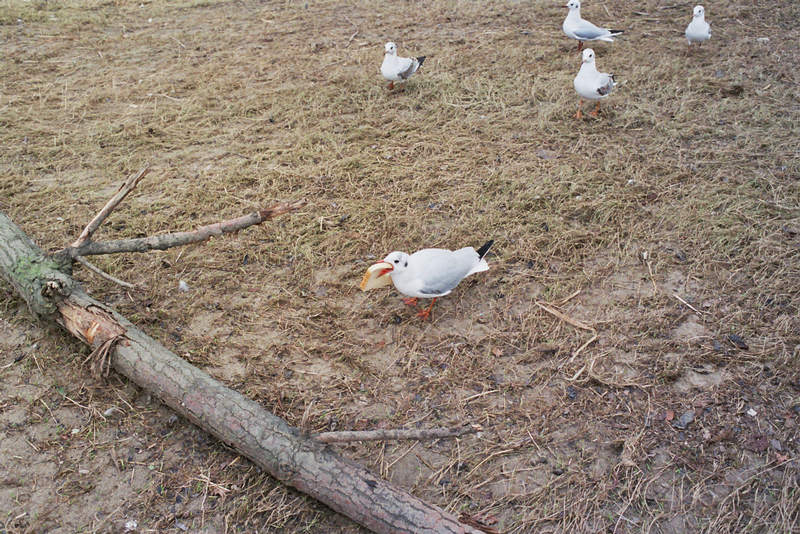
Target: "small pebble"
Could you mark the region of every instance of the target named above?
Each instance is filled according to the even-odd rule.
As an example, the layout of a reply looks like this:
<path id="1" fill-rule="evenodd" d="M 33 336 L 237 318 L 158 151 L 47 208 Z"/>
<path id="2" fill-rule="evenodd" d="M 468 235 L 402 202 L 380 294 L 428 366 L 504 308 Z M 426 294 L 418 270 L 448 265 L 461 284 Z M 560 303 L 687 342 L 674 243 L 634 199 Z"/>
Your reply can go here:
<path id="1" fill-rule="evenodd" d="M 694 419 L 695 415 L 693 409 L 692 411 L 688 411 L 681 415 L 680 419 L 673 425 L 680 429 L 685 429 Z"/>
<path id="2" fill-rule="evenodd" d="M 758 414 L 757 413 L 753 408 L 749 408 L 746 413 L 750 416 L 753 417 L 754 417 Z"/>
<path id="3" fill-rule="evenodd" d="M 103 412 L 103 415 L 107 417 L 111 416 L 117 409 L 116 407 L 111 407 L 109 408 Z"/>
<path id="4" fill-rule="evenodd" d="M 129 520 L 125 523 L 124 527 L 126 532 L 132 531 L 136 529 L 138 526 L 138 522 L 135 520 Z"/>
<path id="5" fill-rule="evenodd" d="M 184 281 L 180 279 L 178 287 L 180 291 L 184 292 L 188 292 L 190 289 L 189 285 Z"/>
<path id="6" fill-rule="evenodd" d="M 727 337 L 728 340 L 738 348 L 743 350 L 747 350 L 750 348 L 743 339 L 742 337 L 736 334 L 729 334 Z"/>
<path id="7" fill-rule="evenodd" d="M 771 447 L 775 450 L 779 452 L 783 451 L 782 450 L 782 446 L 780 442 L 776 439 L 771 439 L 770 442 Z"/>
<path id="8" fill-rule="evenodd" d="M 188 529 L 187 525 L 181 522 L 177 522 L 176 520 L 175 526 L 182 531 L 187 531 Z"/>

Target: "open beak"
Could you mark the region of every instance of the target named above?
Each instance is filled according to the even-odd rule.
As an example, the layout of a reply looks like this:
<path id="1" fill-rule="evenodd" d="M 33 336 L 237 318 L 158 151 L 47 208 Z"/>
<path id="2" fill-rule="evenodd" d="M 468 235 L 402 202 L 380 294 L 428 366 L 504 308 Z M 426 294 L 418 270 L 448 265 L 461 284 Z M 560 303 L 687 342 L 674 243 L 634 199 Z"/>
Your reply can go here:
<path id="1" fill-rule="evenodd" d="M 371 265 L 367 270 L 360 284 L 360 289 L 363 291 L 385 286 L 391 284 L 391 278 L 389 275 L 393 270 L 393 266 L 386 262 L 378 262 L 378 263 Z"/>

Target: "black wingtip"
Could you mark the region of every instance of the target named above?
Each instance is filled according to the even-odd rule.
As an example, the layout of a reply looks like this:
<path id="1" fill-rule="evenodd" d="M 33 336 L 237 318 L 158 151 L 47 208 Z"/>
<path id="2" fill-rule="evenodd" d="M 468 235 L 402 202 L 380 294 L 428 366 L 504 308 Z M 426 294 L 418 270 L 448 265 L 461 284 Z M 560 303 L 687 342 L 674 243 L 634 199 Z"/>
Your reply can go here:
<path id="1" fill-rule="evenodd" d="M 477 250 L 480 259 L 483 259 L 485 255 L 486 255 L 493 244 L 495 240 L 490 240 L 487 242 Z"/>
<path id="2" fill-rule="evenodd" d="M 625 33 L 624 32 L 624 30 L 609 30 L 609 32 L 616 35 Z"/>
<path id="3" fill-rule="evenodd" d="M 421 67 L 424 62 L 426 58 L 426 56 L 421 56 L 416 58 L 419 64 L 419 67 Z"/>

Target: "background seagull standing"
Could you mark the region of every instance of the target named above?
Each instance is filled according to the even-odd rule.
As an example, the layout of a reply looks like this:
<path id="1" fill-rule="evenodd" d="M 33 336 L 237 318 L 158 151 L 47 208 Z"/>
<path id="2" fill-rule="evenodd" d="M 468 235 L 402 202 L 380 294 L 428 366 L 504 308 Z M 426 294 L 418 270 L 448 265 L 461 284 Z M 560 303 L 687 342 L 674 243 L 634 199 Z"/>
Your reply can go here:
<path id="1" fill-rule="evenodd" d="M 423 249 L 411 255 L 398 251 L 390 253 L 383 261 L 373 265 L 368 269 L 360 286 L 363 291 L 392 283 L 399 292 L 411 298 L 403 300 L 407 305 L 415 305 L 418 298 L 433 298 L 428 308 L 417 313 L 424 319 L 428 317 L 437 298 L 447 295 L 466 277 L 472 274 L 488 270 L 489 266 L 484 258 L 493 243 L 492 239 L 476 250 L 472 247 L 467 247 L 454 251 L 443 249 Z"/>
<path id="2" fill-rule="evenodd" d="M 581 5 L 579 0 L 571 0 L 565 5 L 570 9 L 562 25 L 562 29 L 567 36 L 579 41 L 577 50 L 580 52 L 583 46 L 584 41 L 603 40 L 601 41 L 613 42 L 613 37 L 624 32 L 621 30 L 612 30 L 599 27 L 581 18 L 580 9 Z"/>
<path id="3" fill-rule="evenodd" d="M 582 115 L 581 107 L 583 98 L 596 101 L 596 108 L 589 115 L 597 116 L 600 105 L 599 100 L 608 96 L 612 91 L 616 83 L 612 74 L 608 73 L 600 73 L 597 69 L 595 63 L 595 55 L 593 49 L 587 49 L 583 51 L 581 68 L 574 80 L 574 87 L 576 91 L 581 97 L 579 101 L 576 118 L 581 119 Z"/>
<path id="4" fill-rule="evenodd" d="M 689 45 L 693 43 L 700 43 L 709 39 L 711 35 L 710 24 L 704 20 L 704 8 L 701 4 L 694 7 L 692 20 L 685 30 L 685 34 Z"/>
<path id="5" fill-rule="evenodd" d="M 394 82 L 404 82 L 419 69 L 427 56 L 412 58 L 397 57 L 396 52 L 397 48 L 395 42 L 389 42 L 385 44 L 385 53 L 381 68 L 381 72 L 384 78 L 389 81 L 388 89 L 394 89 Z"/>

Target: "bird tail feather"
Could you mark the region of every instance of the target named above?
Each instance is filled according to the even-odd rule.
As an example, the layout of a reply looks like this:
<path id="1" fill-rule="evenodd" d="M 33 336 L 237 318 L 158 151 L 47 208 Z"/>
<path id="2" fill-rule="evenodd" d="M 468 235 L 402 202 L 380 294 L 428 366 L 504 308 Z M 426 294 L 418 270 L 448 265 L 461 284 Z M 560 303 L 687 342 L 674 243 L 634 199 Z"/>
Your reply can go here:
<path id="1" fill-rule="evenodd" d="M 477 253 L 480 259 L 483 259 L 490 249 L 494 242 L 494 240 L 489 240 L 477 250 Z"/>

